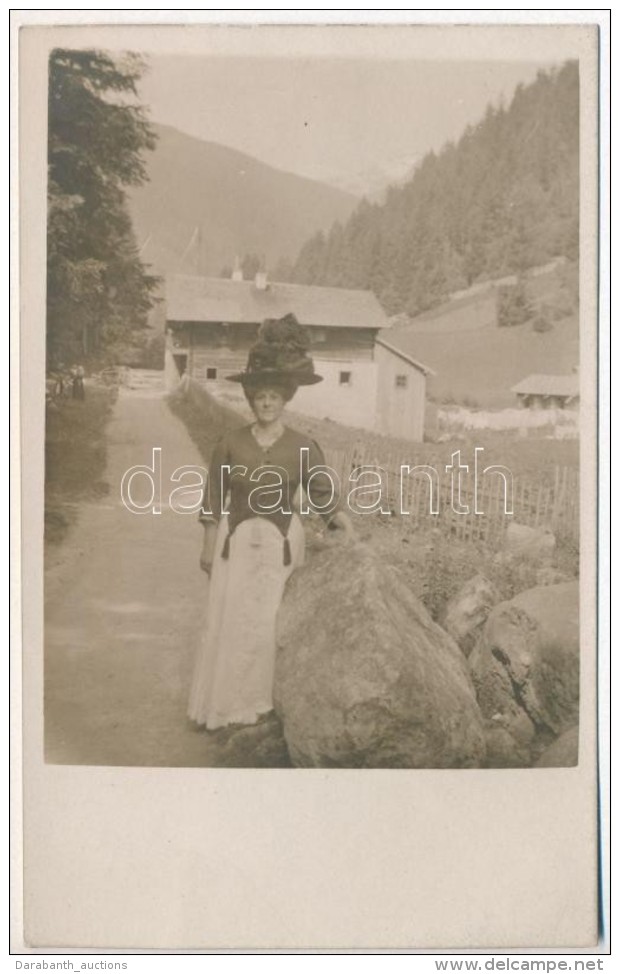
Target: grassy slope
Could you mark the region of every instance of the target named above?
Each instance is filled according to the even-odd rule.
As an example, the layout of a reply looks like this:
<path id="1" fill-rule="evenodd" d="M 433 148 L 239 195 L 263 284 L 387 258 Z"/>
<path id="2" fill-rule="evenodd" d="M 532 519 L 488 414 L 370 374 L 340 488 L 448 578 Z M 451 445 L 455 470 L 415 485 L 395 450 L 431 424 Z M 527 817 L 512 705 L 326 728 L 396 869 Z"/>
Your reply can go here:
<path id="1" fill-rule="evenodd" d="M 502 329 L 495 325 L 489 312 L 489 296 L 481 294 L 479 300 L 457 303 L 453 312 L 448 305 L 442 315 L 434 312 L 417 319 L 407 330 L 407 349 L 438 374 L 428 380 L 428 395 L 438 402 L 452 401 L 494 409 L 516 406 L 515 396 L 509 391 L 512 386 L 531 373 L 568 374 L 579 361 L 579 318 L 576 310 L 554 321 L 552 330 L 545 333 L 535 333 L 530 323 Z M 576 265 L 528 281 L 528 292 L 534 305 L 543 303 L 552 309 L 567 309 L 567 288 L 576 290 Z M 476 327 L 476 314 L 480 318 L 480 326 Z"/>
<path id="2" fill-rule="evenodd" d="M 172 413 L 183 422 L 203 459 L 207 464 L 216 441 L 229 429 L 233 429 L 244 424 L 244 418 L 234 410 L 213 399 L 198 383 L 194 383 L 192 389 L 189 393 L 178 392 L 167 397 L 167 403 Z"/>
<path id="3" fill-rule="evenodd" d="M 49 407 L 46 415 L 45 536 L 46 544 L 56 544 L 63 540 L 76 515 L 78 502 L 101 497 L 108 493 L 109 486 L 103 479 L 106 462 L 105 428 L 111 413 L 115 392 L 107 388 L 88 385 L 84 401 L 62 400 L 57 406 Z"/>
<path id="4" fill-rule="evenodd" d="M 479 405 L 484 408 L 515 407 L 516 399 L 510 388 L 531 373 L 568 374 L 577 362 L 578 320 L 574 315 L 555 323 L 552 331 L 540 334 L 533 331 L 529 324 L 504 329 L 489 327 L 470 332 L 459 341 L 450 340 L 452 336 L 424 334 L 417 336 L 418 357 L 438 373 L 428 381 L 428 394 L 438 402 L 451 400 Z"/>

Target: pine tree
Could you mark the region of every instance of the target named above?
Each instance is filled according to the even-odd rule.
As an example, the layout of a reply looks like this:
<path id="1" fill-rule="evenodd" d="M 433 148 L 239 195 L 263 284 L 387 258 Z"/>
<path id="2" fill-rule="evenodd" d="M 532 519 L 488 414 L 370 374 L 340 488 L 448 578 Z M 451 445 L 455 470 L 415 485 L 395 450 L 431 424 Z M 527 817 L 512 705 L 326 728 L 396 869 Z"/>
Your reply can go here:
<path id="1" fill-rule="evenodd" d="M 499 327 L 511 327 L 520 325 L 531 319 L 533 314 L 533 309 L 523 277 L 519 276 L 515 285 L 504 285 L 498 289 L 497 300 L 497 323 Z"/>
<path id="2" fill-rule="evenodd" d="M 48 365 L 98 357 L 145 326 L 157 283 L 140 260 L 127 209 L 125 187 L 142 183 L 147 178 L 142 153 L 155 147 L 155 137 L 140 106 L 130 100 L 136 96 L 136 84 L 144 69 L 143 61 L 131 54 L 116 62 L 108 55 L 99 51 L 55 49 L 49 59 L 48 129 L 47 333 Z"/>
<path id="3" fill-rule="evenodd" d="M 449 143 L 439 152 L 426 155 L 405 185 L 389 188 L 383 205 L 362 201 L 344 226 L 334 225 L 326 238 L 319 235 L 304 245 L 293 267 L 291 278 L 297 282 L 372 289 L 388 312 L 416 314 L 448 298 L 451 293 L 485 279 L 522 273 L 561 254 L 574 261 L 578 255 L 579 229 L 579 75 L 577 62 L 568 62 L 559 69 L 540 73 L 531 86 L 518 85 L 510 106 L 490 106 L 477 126 L 469 125 L 457 143 Z"/>

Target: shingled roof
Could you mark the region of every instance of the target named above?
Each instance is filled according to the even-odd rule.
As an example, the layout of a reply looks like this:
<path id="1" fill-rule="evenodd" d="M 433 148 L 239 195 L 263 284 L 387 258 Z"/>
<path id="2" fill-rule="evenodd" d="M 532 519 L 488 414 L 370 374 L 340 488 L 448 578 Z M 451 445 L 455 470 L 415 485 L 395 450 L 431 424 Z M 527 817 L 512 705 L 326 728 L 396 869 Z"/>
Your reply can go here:
<path id="1" fill-rule="evenodd" d="M 250 323 L 262 322 L 265 318 L 278 318 L 292 311 L 301 324 L 310 326 L 381 329 L 388 325 L 386 315 L 372 292 L 368 291 L 277 283 L 268 283 L 265 289 L 258 288 L 253 281 L 236 281 L 225 279 L 178 275 L 166 279 L 167 321 Z"/>
<path id="2" fill-rule="evenodd" d="M 564 375 L 556 375 L 534 374 L 529 376 L 511 388 L 512 393 L 523 395 L 553 396 L 573 398 L 579 395 L 579 378 L 578 374 Z"/>

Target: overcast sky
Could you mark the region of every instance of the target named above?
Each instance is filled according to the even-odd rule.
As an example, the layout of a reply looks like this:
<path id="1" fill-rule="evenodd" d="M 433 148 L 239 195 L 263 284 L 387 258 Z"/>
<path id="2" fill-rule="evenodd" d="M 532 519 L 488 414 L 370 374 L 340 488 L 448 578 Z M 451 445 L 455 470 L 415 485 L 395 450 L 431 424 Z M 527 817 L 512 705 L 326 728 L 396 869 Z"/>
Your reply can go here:
<path id="1" fill-rule="evenodd" d="M 398 170 L 413 163 L 431 149 L 439 149 L 448 139 L 458 139 L 467 124 L 478 121 L 489 102 L 498 104 L 501 97 L 508 104 L 518 83 L 531 83 L 540 67 L 550 66 L 541 62 L 495 61 L 372 61 L 326 58 L 241 58 L 156 55 L 149 58 L 150 70 L 141 83 L 141 99 L 149 106 L 152 120 L 172 125 L 188 134 L 239 149 L 278 168 L 308 176 L 335 181 L 361 172 Z"/>

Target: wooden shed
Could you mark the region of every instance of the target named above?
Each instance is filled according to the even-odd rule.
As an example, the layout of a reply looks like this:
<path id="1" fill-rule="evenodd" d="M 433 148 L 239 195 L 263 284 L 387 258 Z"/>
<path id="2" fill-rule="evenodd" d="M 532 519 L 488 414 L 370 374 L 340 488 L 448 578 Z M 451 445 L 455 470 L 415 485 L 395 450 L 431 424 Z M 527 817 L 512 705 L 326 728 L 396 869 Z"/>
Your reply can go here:
<path id="1" fill-rule="evenodd" d="M 383 336 L 377 338 L 375 354 L 379 374 L 376 424 L 375 428 L 379 432 L 405 439 L 420 442 L 424 439 L 427 395 L 426 386 L 427 376 L 436 374 L 432 370 Z"/>
<path id="2" fill-rule="evenodd" d="M 533 409 L 568 408 L 577 408 L 579 401 L 579 375 L 575 373 L 568 375 L 555 375 L 535 374 L 528 376 L 510 389 L 516 395 L 520 407 Z"/>

